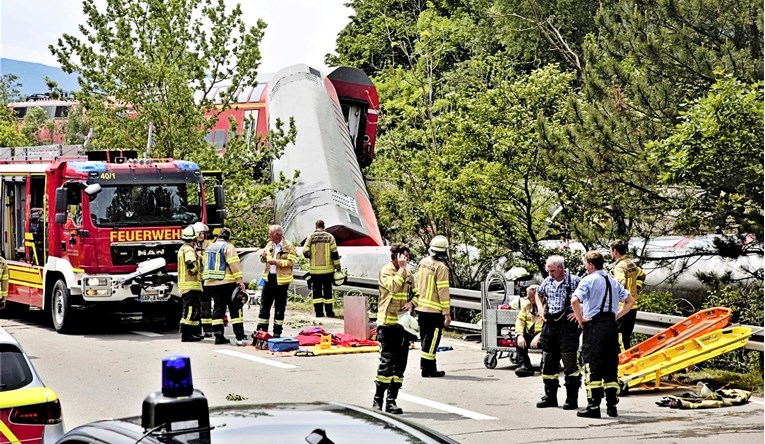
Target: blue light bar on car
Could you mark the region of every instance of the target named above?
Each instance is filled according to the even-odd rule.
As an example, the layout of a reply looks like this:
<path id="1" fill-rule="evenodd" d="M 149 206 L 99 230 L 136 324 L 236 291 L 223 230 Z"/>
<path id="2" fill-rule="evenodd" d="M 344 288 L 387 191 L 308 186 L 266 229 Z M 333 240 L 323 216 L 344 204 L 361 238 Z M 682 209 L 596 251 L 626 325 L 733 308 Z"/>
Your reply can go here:
<path id="1" fill-rule="evenodd" d="M 107 170 L 106 164 L 104 162 L 92 161 L 74 161 L 68 163 L 75 168 L 75 171 L 82 173 L 88 173 L 95 172 L 97 173 L 106 172 Z"/>
<path id="2" fill-rule="evenodd" d="M 173 163 L 182 171 L 196 171 L 200 169 L 200 167 L 196 163 L 188 161 L 180 160 L 174 160 Z"/>
<path id="3" fill-rule="evenodd" d="M 193 386 L 190 361 L 188 356 L 173 355 L 162 360 L 162 393 L 164 396 L 173 397 L 190 396 L 193 391 Z"/>

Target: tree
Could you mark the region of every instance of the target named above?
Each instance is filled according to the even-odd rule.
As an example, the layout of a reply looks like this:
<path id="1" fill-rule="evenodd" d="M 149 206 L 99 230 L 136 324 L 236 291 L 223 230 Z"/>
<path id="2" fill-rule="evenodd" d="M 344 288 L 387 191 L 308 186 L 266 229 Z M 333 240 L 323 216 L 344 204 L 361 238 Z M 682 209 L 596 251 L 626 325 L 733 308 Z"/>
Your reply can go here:
<path id="1" fill-rule="evenodd" d="M 21 100 L 20 90 L 21 86 L 16 75 L 9 73 L 0 76 L 0 147 L 4 147 L 23 146 L 29 144 L 26 136 L 19 130 L 19 126 L 16 118 L 12 110 L 8 108 L 8 104 L 17 101 Z"/>
<path id="2" fill-rule="evenodd" d="M 702 231 L 743 236 L 763 232 L 763 199 L 763 148 L 765 144 L 762 131 L 752 131 L 763 124 L 763 82 L 747 85 L 729 76 L 716 81 L 708 95 L 696 101 L 687 112 L 682 112 L 682 119 L 674 134 L 663 140 L 649 144 L 654 163 L 662 166 L 661 182 L 678 188 L 676 200 L 682 211 L 676 226 L 687 232 Z"/>
<path id="3" fill-rule="evenodd" d="M 94 0 L 84 0 L 82 8 L 87 22 L 79 27 L 84 39 L 65 34 L 49 48 L 67 73 L 77 72 L 82 91 L 75 96 L 86 109 L 95 134 L 91 145 L 95 147 L 108 148 L 119 147 L 144 152 L 150 131 L 152 139 L 151 154 L 158 157 L 188 158 L 197 151 L 210 149 L 203 140 L 206 130 L 214 122 L 216 109 L 227 109 L 239 86 L 255 84 L 260 55 L 258 48 L 266 24 L 261 21 L 249 28 L 245 26 L 239 5 L 230 10 L 222 0 L 107 0 L 105 10 L 100 12 Z M 218 98 L 209 97 L 212 88 L 224 82 L 230 85 Z M 195 100 L 195 93 L 201 94 L 201 99 Z M 214 115 L 205 120 L 206 112 Z"/>

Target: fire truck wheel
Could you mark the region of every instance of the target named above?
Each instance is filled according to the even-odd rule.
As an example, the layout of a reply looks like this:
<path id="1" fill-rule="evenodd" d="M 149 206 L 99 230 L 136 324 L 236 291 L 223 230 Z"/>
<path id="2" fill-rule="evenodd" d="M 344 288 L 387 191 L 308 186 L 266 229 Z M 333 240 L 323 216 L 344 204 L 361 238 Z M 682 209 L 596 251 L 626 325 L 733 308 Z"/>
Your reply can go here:
<path id="1" fill-rule="evenodd" d="M 71 328 L 71 317 L 70 294 L 65 282 L 62 280 L 58 280 L 53 287 L 51 295 L 50 307 L 51 313 L 51 318 L 53 325 L 57 332 L 64 333 Z"/>

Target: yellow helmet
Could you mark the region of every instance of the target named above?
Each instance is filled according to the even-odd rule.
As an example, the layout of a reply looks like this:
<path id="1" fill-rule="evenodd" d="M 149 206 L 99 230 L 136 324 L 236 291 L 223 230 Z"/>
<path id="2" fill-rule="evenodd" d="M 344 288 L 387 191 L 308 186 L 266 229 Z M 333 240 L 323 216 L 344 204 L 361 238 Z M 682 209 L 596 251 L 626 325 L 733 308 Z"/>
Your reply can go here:
<path id="1" fill-rule="evenodd" d="M 429 247 L 430 251 L 436 254 L 446 254 L 448 247 L 448 241 L 446 237 L 442 235 L 436 235 L 431 241 Z"/>
<path id="2" fill-rule="evenodd" d="M 190 226 L 185 227 L 182 232 L 181 235 L 181 239 L 186 241 L 195 240 L 197 236 L 197 233 L 192 225 L 188 225 Z"/>

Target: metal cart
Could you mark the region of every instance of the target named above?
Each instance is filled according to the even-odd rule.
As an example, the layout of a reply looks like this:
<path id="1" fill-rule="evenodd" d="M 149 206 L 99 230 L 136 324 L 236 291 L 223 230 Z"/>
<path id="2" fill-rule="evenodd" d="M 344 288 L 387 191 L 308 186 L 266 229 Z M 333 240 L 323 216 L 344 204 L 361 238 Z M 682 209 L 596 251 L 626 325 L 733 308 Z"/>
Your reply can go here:
<path id="1" fill-rule="evenodd" d="M 518 310 L 498 308 L 508 303 L 510 298 L 514 293 L 514 286 L 515 282 L 511 282 L 510 289 L 503 273 L 496 271 L 491 271 L 481 285 L 482 313 L 482 350 L 486 351 L 484 358 L 484 364 L 487 369 L 495 369 L 499 359 L 508 357 L 513 365 L 517 365 L 517 357 L 515 339 L 513 332 Z M 501 285 L 502 291 L 489 291 L 497 284 Z"/>

